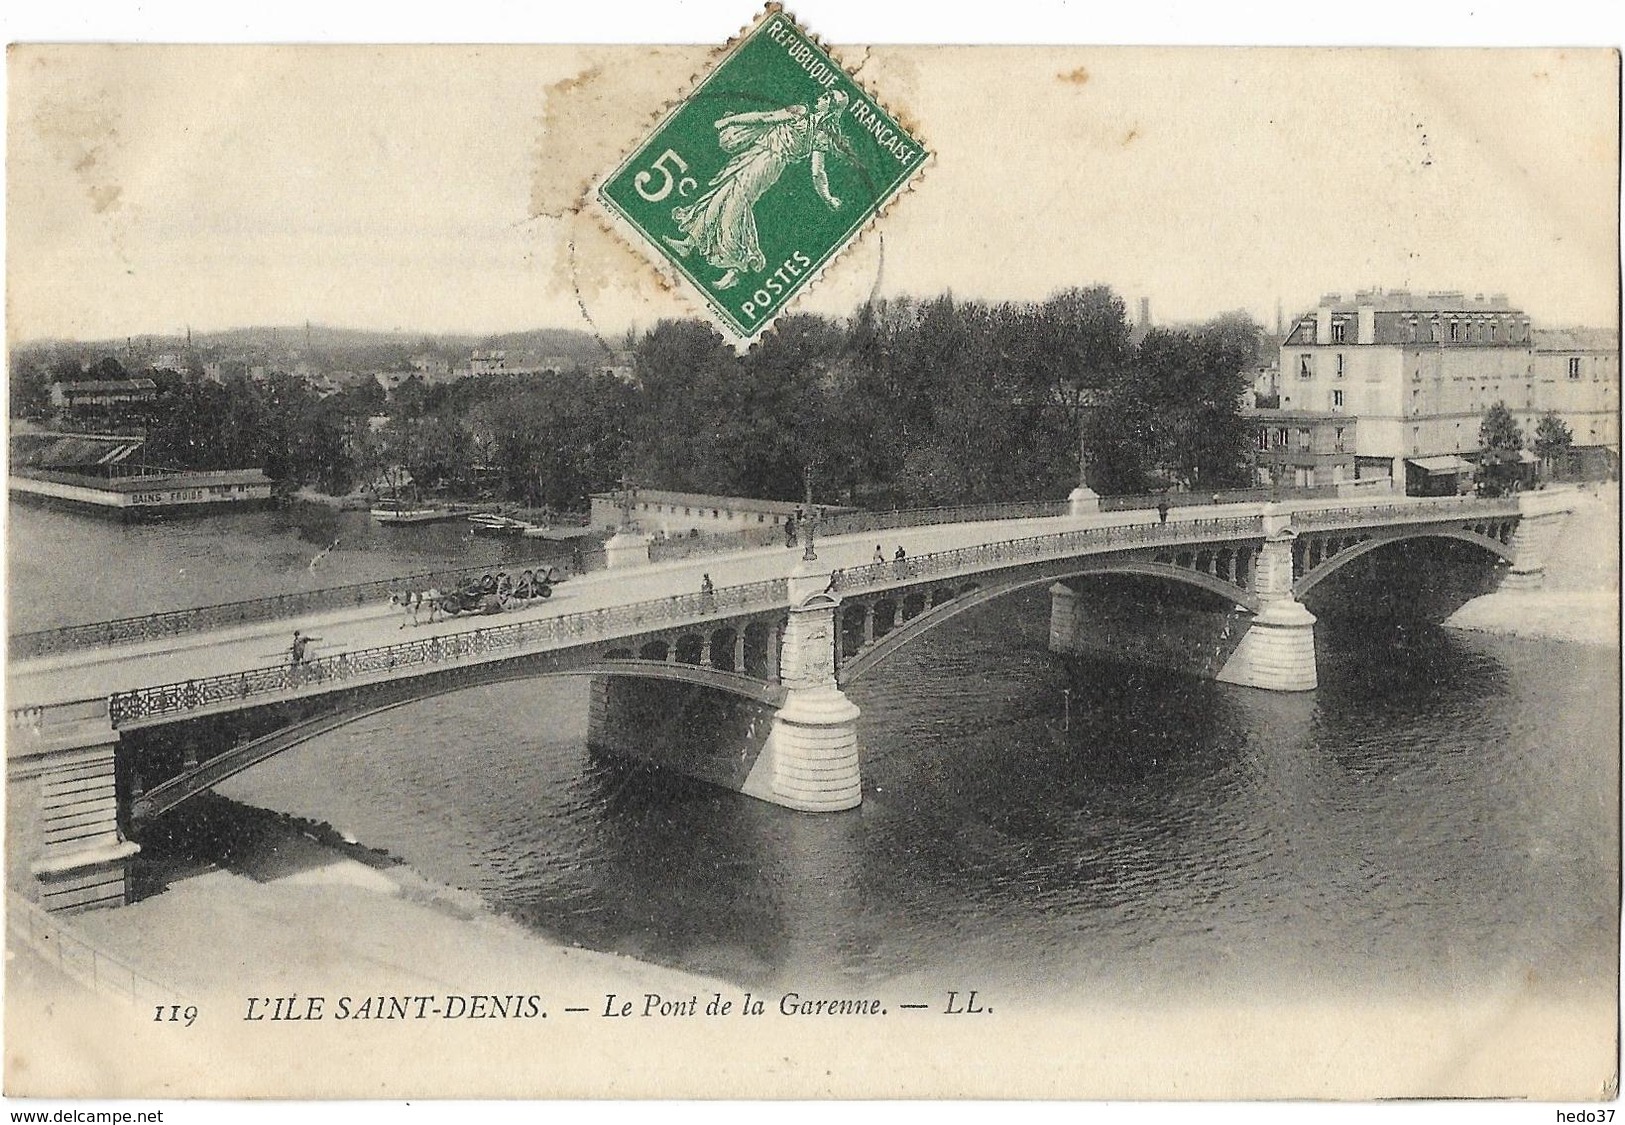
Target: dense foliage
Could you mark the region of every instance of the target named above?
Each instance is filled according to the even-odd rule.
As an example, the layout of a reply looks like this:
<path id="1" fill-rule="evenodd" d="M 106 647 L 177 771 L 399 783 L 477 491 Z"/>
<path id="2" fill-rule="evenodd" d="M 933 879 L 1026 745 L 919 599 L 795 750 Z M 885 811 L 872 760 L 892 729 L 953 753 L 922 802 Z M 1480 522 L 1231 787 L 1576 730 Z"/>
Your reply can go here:
<path id="1" fill-rule="evenodd" d="M 222 384 L 165 378 L 145 420 L 152 462 L 198 467 L 262 464 L 272 476 L 334 492 L 399 485 L 572 509 L 626 477 L 653 487 L 797 500 L 810 471 L 818 497 L 872 506 L 911 506 L 1062 497 L 1084 477 L 1103 494 L 1162 487 L 1217 488 L 1246 483 L 1246 433 L 1239 410 L 1260 345 L 1259 327 L 1235 313 L 1190 330 L 1131 331 L 1121 299 L 1105 287 L 1065 290 L 1040 303 L 991 304 L 943 297 L 872 302 L 844 321 L 806 315 L 789 317 L 742 358 L 709 327 L 693 321 L 662 321 L 633 341 L 635 380 L 579 368 L 555 375 L 485 376 L 429 385 L 410 378 L 387 395 L 369 379 L 323 399 L 296 376 L 230 377 Z M 39 412 L 42 388 L 64 371 L 19 371 L 13 364 L 13 413 Z"/>

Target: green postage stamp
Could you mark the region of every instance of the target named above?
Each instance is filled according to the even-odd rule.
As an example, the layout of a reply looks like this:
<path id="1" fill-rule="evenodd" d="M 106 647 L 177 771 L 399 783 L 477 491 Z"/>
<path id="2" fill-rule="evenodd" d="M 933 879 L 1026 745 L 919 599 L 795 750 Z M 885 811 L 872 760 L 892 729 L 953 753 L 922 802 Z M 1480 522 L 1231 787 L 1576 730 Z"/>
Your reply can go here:
<path id="1" fill-rule="evenodd" d="M 663 270 L 686 279 L 723 332 L 743 345 L 755 341 L 787 306 L 919 173 L 929 156 L 923 146 L 786 13 L 773 4 L 723 56 L 696 88 L 670 110 L 647 139 L 595 187 L 596 197 L 625 235 Z"/>

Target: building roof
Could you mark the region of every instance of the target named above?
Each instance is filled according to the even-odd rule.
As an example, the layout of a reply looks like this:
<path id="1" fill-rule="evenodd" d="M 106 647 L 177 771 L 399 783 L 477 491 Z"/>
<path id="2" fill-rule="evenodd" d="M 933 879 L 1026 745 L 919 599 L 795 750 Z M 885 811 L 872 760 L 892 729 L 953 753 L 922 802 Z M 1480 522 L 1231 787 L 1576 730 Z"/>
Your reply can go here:
<path id="1" fill-rule="evenodd" d="M 149 378 L 134 378 L 119 380 L 95 380 L 64 382 L 59 384 L 67 394 L 82 394 L 116 392 L 130 393 L 135 391 L 156 390 L 157 385 L 155 381 Z"/>
<path id="2" fill-rule="evenodd" d="M 1271 424 L 1286 423 L 1335 423 L 1352 427 L 1356 424 L 1357 416 L 1341 412 L 1326 411 L 1297 410 L 1289 408 L 1266 408 L 1251 407 L 1242 409 L 1242 417 L 1257 423 Z"/>
<path id="3" fill-rule="evenodd" d="M 634 503 L 658 503 L 693 507 L 779 514 L 791 514 L 805 506 L 799 503 L 761 499 L 638 488 L 634 490 Z M 619 503 L 620 492 L 593 493 L 592 499 Z M 826 504 L 814 504 L 828 513 L 851 511 L 856 509 Z"/>
<path id="4" fill-rule="evenodd" d="M 1612 329 L 1584 327 L 1537 328 L 1532 332 L 1536 351 L 1553 352 L 1603 351 L 1617 352 L 1620 346 L 1619 333 Z"/>
<path id="5" fill-rule="evenodd" d="M 36 433 L 12 435 L 10 443 L 10 460 L 14 467 L 56 468 L 65 469 L 112 465 L 122 463 L 141 450 L 145 443 L 144 438 L 118 435 Z"/>
<path id="6" fill-rule="evenodd" d="M 273 483 L 261 468 L 239 469 L 138 475 L 98 481 L 96 487 L 117 492 L 135 492 L 163 489 L 245 484 L 243 485 L 260 485 Z"/>
<path id="7" fill-rule="evenodd" d="M 1415 293 L 1408 290 L 1363 290 L 1346 297 L 1336 293 L 1324 295 L 1317 307 L 1329 308 L 1336 312 L 1353 312 L 1362 307 L 1391 312 L 1447 312 L 1522 313 L 1514 308 L 1505 294 L 1475 294 L 1470 296 L 1460 291 L 1434 291 Z"/>
<path id="8" fill-rule="evenodd" d="M 1454 455 L 1443 455 L 1430 457 L 1408 458 L 1407 462 L 1430 473 L 1453 474 L 1473 471 L 1474 465 Z"/>

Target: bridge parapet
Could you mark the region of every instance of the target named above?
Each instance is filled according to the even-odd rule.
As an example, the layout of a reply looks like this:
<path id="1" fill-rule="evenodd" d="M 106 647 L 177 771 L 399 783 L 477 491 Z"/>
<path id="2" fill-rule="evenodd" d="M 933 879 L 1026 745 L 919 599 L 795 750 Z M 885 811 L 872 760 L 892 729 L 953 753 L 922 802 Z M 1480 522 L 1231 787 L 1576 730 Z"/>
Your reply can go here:
<path id="1" fill-rule="evenodd" d="M 1486 518 L 1520 514 L 1520 507 L 1517 498 L 1485 499 L 1471 496 L 1422 499 L 1401 503 L 1369 504 L 1292 509 L 1292 524 L 1301 528 L 1312 528 L 1391 525 L 1397 523 L 1430 522 L 1460 518 Z"/>
<path id="2" fill-rule="evenodd" d="M 1260 538 L 1264 528 L 1258 515 L 1173 521 L 1166 524 L 1130 524 L 1081 529 L 949 550 L 835 571 L 831 576 L 830 591 L 844 595 L 909 584 L 922 579 L 969 574 L 1085 553 L 1130 549 L 1167 543 L 1190 544 Z"/>
<path id="3" fill-rule="evenodd" d="M 282 664 L 115 693 L 108 707 L 113 726 L 282 697 L 335 690 L 341 687 L 392 678 L 405 671 L 424 670 L 618 638 L 649 629 L 685 624 L 784 605 L 788 597 L 784 578 L 517 623 L 446 634 L 318 658 L 299 665 Z"/>
<path id="4" fill-rule="evenodd" d="M 209 631 L 332 611 L 355 610 L 370 604 L 382 604 L 392 593 L 433 588 L 454 589 L 464 581 L 493 574 L 499 567 L 490 566 L 450 568 L 385 579 L 182 609 L 162 611 L 137 616 L 10 635 L 7 655 L 14 660 L 46 656 L 88 649 L 140 644 Z"/>

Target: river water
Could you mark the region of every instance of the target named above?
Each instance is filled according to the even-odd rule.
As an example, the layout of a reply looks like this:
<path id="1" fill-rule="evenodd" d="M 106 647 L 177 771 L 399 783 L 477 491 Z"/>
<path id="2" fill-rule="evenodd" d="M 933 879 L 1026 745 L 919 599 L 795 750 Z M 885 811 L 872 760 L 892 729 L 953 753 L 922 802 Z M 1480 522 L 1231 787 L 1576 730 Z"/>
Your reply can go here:
<path id="1" fill-rule="evenodd" d="M 374 716 L 258 766 L 221 787 L 232 799 L 326 822 L 552 937 L 754 984 L 941 982 L 1135 1001 L 1164 995 L 1430 994 L 1501 986 L 1552 995 L 1613 993 L 1617 968 L 1619 661 L 1617 650 L 1454 633 L 1412 618 L 1323 622 L 1317 629 L 1321 688 L 1305 695 L 1271 694 L 1046 650 L 1047 597 L 1040 592 L 983 606 L 928 634 L 853 689 L 864 752 L 864 805 L 852 813 L 819 817 L 790 812 L 587 748 L 585 683 L 547 680 L 477 689 Z M 154 571 L 252 588 L 268 574 L 297 575 L 336 517 L 275 513 L 198 521 L 168 535 L 13 509 L 12 600 L 37 599 L 35 622 L 68 612 L 51 592 L 99 559 L 118 573 L 148 558 Z M 336 571 L 348 582 L 492 549 L 431 528 L 380 536 L 341 516 Z"/>

